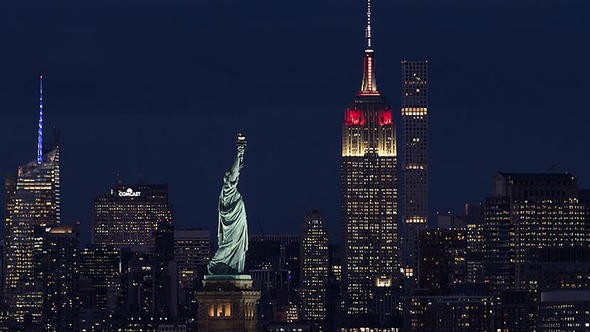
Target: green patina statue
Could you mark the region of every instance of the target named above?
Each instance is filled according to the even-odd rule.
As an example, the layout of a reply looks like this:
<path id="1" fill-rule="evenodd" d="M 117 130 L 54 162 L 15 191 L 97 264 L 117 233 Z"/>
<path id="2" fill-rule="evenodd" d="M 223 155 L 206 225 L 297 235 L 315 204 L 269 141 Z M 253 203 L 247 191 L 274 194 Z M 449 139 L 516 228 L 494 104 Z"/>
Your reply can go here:
<path id="1" fill-rule="evenodd" d="M 246 251 L 248 250 L 248 240 L 247 217 L 244 203 L 241 195 L 237 189 L 239 179 L 240 171 L 244 166 L 243 160 L 246 144 L 246 137 L 238 133 L 236 158 L 230 170 L 225 173 L 223 185 L 219 198 L 218 211 L 218 248 L 214 256 L 208 266 L 208 271 L 210 275 L 237 275 L 243 273 L 244 269 Z"/>

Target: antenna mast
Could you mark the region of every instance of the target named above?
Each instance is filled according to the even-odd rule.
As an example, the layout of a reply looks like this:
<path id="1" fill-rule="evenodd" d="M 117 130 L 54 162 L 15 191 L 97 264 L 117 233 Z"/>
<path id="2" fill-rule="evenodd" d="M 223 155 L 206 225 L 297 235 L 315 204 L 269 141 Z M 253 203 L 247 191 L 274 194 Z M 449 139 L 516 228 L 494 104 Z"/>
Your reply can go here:
<path id="1" fill-rule="evenodd" d="M 367 0 L 367 24 L 365 34 L 366 34 L 367 44 L 367 48 L 370 49 L 372 48 L 371 37 L 372 37 L 371 32 L 371 0 Z"/>
<path id="2" fill-rule="evenodd" d="M 37 163 L 40 164 L 42 163 L 43 155 L 43 75 L 39 75 L 39 114 L 38 133 L 37 156 Z"/>

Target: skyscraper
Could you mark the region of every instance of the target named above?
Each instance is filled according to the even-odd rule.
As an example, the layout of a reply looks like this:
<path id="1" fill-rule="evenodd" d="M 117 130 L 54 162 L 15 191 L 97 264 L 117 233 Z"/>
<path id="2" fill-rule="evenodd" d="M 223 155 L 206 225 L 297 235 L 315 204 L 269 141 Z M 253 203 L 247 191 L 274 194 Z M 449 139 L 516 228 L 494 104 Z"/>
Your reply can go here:
<path id="1" fill-rule="evenodd" d="M 401 150 L 402 156 L 401 179 L 402 183 L 401 190 L 402 203 L 401 208 L 401 263 L 405 275 L 412 280 L 416 280 L 418 235 L 420 231 L 426 228 L 428 217 L 428 61 L 412 61 L 404 60 L 401 64 Z"/>
<path id="2" fill-rule="evenodd" d="M 391 286 L 394 272 L 399 272 L 397 228 L 397 166 L 395 126 L 392 120 L 392 111 L 387 101 L 378 90 L 375 77 L 374 54 L 371 37 L 371 4 L 368 0 L 366 36 L 367 45 L 364 54 L 364 72 L 360 90 L 345 110 L 343 126 L 341 172 L 341 214 L 344 231 L 344 243 L 345 263 L 343 269 L 343 289 L 344 311 L 349 317 L 349 322 L 365 320 L 363 317 L 392 311 L 382 306 L 384 300 L 377 294 L 388 294 L 382 290 Z"/>
<path id="3" fill-rule="evenodd" d="M 18 168 L 16 177 L 8 177 L 5 184 L 7 202 L 5 238 L 5 280 L 4 291 L 10 314 L 14 318 L 20 323 L 24 322 L 38 324 L 42 322 L 43 310 L 43 279 L 36 269 L 40 265 L 36 259 L 42 251 L 42 240 L 35 236 L 37 227 L 52 227 L 60 223 L 60 174 L 59 145 L 49 151 L 44 150 L 43 141 L 43 104 L 42 75 L 40 81 L 40 99 L 37 152 L 36 159 Z"/>
<path id="4" fill-rule="evenodd" d="M 167 185 L 151 185 L 140 184 L 136 185 L 117 185 L 112 188 L 109 193 L 95 197 L 93 209 L 93 243 L 113 247 L 117 249 L 126 248 L 147 253 L 153 252 L 155 244 L 155 233 L 160 222 L 172 223 L 172 212 L 168 200 L 168 190 Z"/>
<path id="5" fill-rule="evenodd" d="M 327 230 L 323 216 L 319 212 L 314 210 L 306 215 L 304 222 L 300 248 L 301 283 L 300 292 L 301 316 L 304 321 L 308 321 L 316 326 L 316 330 L 321 330 L 326 328 L 327 309 L 328 305 L 327 300 L 328 285 L 329 263 L 328 237 Z"/>

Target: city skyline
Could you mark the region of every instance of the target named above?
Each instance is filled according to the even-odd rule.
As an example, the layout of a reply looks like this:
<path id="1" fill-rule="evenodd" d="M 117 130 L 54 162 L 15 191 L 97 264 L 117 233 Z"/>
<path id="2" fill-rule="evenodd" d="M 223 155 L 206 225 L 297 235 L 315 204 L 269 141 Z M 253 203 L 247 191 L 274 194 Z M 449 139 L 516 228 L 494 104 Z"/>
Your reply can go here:
<path id="1" fill-rule="evenodd" d="M 45 73 L 45 141 L 51 141 L 52 124 L 63 130 L 63 222 L 81 221 L 83 243 L 89 239 L 92 198 L 116 182 L 118 172 L 130 183 L 136 183 L 140 176 L 148 183 L 170 183 L 171 202 L 180 227 L 210 227 L 214 222 L 214 200 L 221 178 L 196 175 L 194 183 L 184 184 L 178 168 L 203 175 L 227 161 L 212 151 L 230 141 L 236 129 L 245 129 L 253 149 L 250 161 L 257 171 L 244 180 L 245 191 L 253 192 L 255 188 L 269 189 L 286 170 L 292 175 L 286 180 L 299 200 L 287 207 L 261 194 L 248 198 L 254 225 L 261 224 L 266 233 L 298 232 L 297 226 L 280 226 L 269 217 L 279 209 L 288 208 L 297 221 L 312 206 L 324 211 L 331 234 L 337 234 L 339 222 L 337 200 L 341 107 L 353 92 L 361 70 L 359 63 L 363 43 L 360 28 L 363 2 L 342 5 L 334 18 L 325 17 L 328 5 L 320 5 L 317 13 L 297 8 L 293 16 L 312 15 L 310 24 L 291 31 L 295 20 L 286 18 L 285 7 L 273 4 L 262 9 L 264 14 L 279 13 L 278 18 L 268 18 L 269 22 L 285 18 L 284 43 L 262 25 L 245 25 L 245 32 L 261 31 L 256 39 L 227 27 L 214 37 L 194 28 L 200 14 L 181 16 L 180 9 L 190 5 L 177 3 L 162 14 L 169 21 L 149 22 L 157 5 L 146 5 L 139 13 L 137 28 L 113 13 L 114 25 L 131 34 L 148 30 L 156 34 L 155 40 L 181 57 L 169 74 L 156 66 L 163 54 L 138 53 L 123 46 L 120 59 L 111 54 L 86 58 L 109 38 L 120 44 L 112 29 L 100 34 L 92 29 L 105 26 L 97 21 L 79 22 L 70 14 L 51 11 L 41 16 L 39 9 L 13 4 L 6 12 L 27 13 L 23 25 L 10 19 L 2 22 L 22 32 L 22 42 L 8 37 L 8 45 L 14 46 L 5 58 L 13 64 L 0 84 L 0 96 L 5 102 L 0 115 L 3 130 L 0 136 L 6 156 L 0 168 L 1 174 L 13 173 L 18 165 L 34 158 L 38 74 Z M 399 60 L 406 58 L 428 58 L 432 76 L 431 103 L 432 110 L 431 156 L 431 211 L 459 208 L 464 201 L 482 200 L 489 192 L 489 181 L 498 170 L 543 172 L 555 164 L 577 175 L 582 188 L 590 181 L 590 175 L 584 174 L 590 163 L 584 156 L 574 156 L 561 146 L 570 143 L 572 150 L 584 147 L 580 135 L 588 126 L 583 120 L 570 124 L 574 130 L 559 129 L 572 117 L 585 118 L 582 96 L 586 63 L 553 65 L 538 73 L 536 66 L 556 58 L 547 45 L 563 45 L 575 59 L 584 59 L 589 51 L 566 43 L 587 29 L 587 24 L 577 19 L 586 4 L 539 6 L 503 2 L 473 6 L 455 4 L 454 9 L 483 18 L 473 33 L 459 32 L 453 53 L 443 54 L 447 49 L 433 39 L 457 28 L 460 23 L 475 23 L 459 14 L 459 23 L 445 23 L 433 17 L 436 7 L 432 2 L 420 5 L 375 3 L 376 9 L 379 84 L 395 110 L 399 109 Z M 227 55 L 249 41 L 261 51 L 268 40 L 277 43 L 276 52 L 262 73 L 275 75 L 291 73 L 294 83 L 279 79 L 282 89 L 255 90 L 235 75 L 251 78 L 257 87 L 265 77 L 243 68 L 246 62 L 261 64 L 252 50 L 241 59 Z M 28 31 L 63 16 L 80 30 L 66 31 L 65 37 L 90 36 L 90 42 L 80 41 L 80 58 L 67 55 L 55 35 L 62 30 L 54 27 L 36 37 Z M 418 32 L 402 27 L 409 21 L 398 13 L 402 9 L 434 19 Z M 186 45 L 197 39 L 209 43 L 221 52 L 213 59 Z M 201 72 L 203 60 L 229 64 L 216 78 Z M 576 81 L 566 101 L 558 96 L 569 90 L 549 82 L 566 82 L 565 77 Z M 100 68 L 117 67 L 136 59 L 140 64 L 127 70 L 102 73 Z M 503 45 L 511 46 L 512 58 L 497 52 L 485 57 L 486 50 Z M 35 56 L 16 59 L 30 44 L 41 46 Z M 86 165 L 94 177 L 82 188 L 76 186 L 84 176 L 82 167 Z M 84 15 L 96 19 L 92 6 L 72 6 Z M 542 34 L 548 30 L 573 31 L 560 42 L 555 34 Z M 203 216 L 196 221 L 189 213 L 194 199 Z M 343 16 L 351 23 L 334 25 L 344 30 L 336 33 L 328 28 Z M 567 18 L 542 21 L 549 9 Z M 474 180 L 454 186 L 460 173 L 466 173 Z M 514 16 L 531 12 L 529 20 L 519 24 Z M 258 106 L 246 99 L 255 91 L 259 91 Z M 285 153 L 287 150 L 320 162 L 314 163 Z M 508 28 L 497 26 L 495 17 L 507 19 Z M 320 72 L 321 84 L 304 78 Z M 151 50 L 146 41 L 138 40 L 138 50 Z M 235 8 L 226 14 L 243 24 Z M 297 49 L 298 63 L 291 63 L 289 53 Z M 318 61 L 314 54 L 318 50 L 330 61 Z M 218 5 L 212 5 L 212 20 L 220 14 Z M 314 193 L 305 192 L 311 183 L 318 183 Z M 231 101 L 219 101 L 222 92 L 229 94 Z M 203 165 L 202 155 L 212 159 L 211 165 Z M 419 43 L 411 39 L 425 35 L 429 38 Z M 314 102 L 312 106 L 300 96 L 307 94 Z M 242 42 L 230 44 L 234 32 Z M 473 80 L 476 84 L 456 85 L 463 80 Z M 397 19 L 397 24 L 388 24 L 388 16 Z M 285 141 L 273 139 L 286 132 Z M 303 127 L 308 135 L 295 136 Z M 544 138 L 546 132 L 555 132 L 551 139 Z M 399 125 L 399 115 L 394 111 L 394 122 Z M 179 41 L 170 35 L 181 32 Z M 132 10 L 122 5 L 122 14 Z M 266 121 L 257 121 L 257 111 Z M 471 48 L 459 43 L 472 41 Z M 524 46 L 516 45 L 517 40 L 524 40 Z M 433 33 L 442 24 L 442 33 Z M 172 24 L 177 17 L 180 28 Z M 547 144 L 535 144 L 543 138 Z"/>
<path id="2" fill-rule="evenodd" d="M 0 136 L 0 142 L 6 142 L 0 172 L 4 172 L 4 235 L 0 245 L 0 331 L 244 331 L 341 332 L 583 330 L 590 326 L 590 190 L 583 179 L 590 176 L 584 136 L 590 127 L 584 101 L 590 47 L 581 46 L 586 26 L 582 3 L 540 3 L 534 0 L 437 3 L 433 0 L 388 2 L 359 0 L 350 5 L 263 2 L 254 4 L 215 2 L 102 2 L 31 3 L 8 5 L 8 18 L 0 11 L 0 31 L 9 31 L 1 57 L 9 67 L 0 84 Z M 38 69 L 33 121 L 29 116 L 29 71 Z M 233 165 L 228 170 L 230 146 L 235 146 Z M 36 146 L 29 155 L 29 143 L 36 136 Z M 361 54 L 353 63 L 348 53 Z M 248 158 L 243 158 L 248 137 Z"/>

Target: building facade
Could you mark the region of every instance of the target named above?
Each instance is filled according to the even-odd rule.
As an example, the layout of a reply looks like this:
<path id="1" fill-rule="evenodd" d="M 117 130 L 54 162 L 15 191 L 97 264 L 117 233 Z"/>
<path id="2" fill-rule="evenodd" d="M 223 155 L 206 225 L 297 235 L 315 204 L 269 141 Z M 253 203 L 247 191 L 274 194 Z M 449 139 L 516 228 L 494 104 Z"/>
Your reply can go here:
<path id="1" fill-rule="evenodd" d="M 44 319 L 44 331 L 76 331 L 79 327 L 80 298 L 78 289 L 79 271 L 79 237 L 78 233 L 79 224 L 55 226 L 47 229 L 37 229 L 43 239 L 43 251 L 41 261 L 41 271 L 44 281 L 43 315 Z"/>
<path id="2" fill-rule="evenodd" d="M 90 331 L 107 329 L 108 324 L 107 319 L 116 309 L 119 294 L 121 273 L 120 268 L 120 251 L 114 248 L 94 245 L 90 245 L 81 249 L 79 255 L 79 270 L 81 309 L 80 327 Z"/>
<path id="3" fill-rule="evenodd" d="M 178 281 L 179 317 L 191 317 L 196 309 L 196 300 L 194 297 L 194 291 L 200 289 L 203 276 L 207 274 L 207 265 L 210 259 L 211 255 L 210 232 L 206 230 L 192 229 L 174 229 L 174 256 L 178 267 L 177 276 Z"/>
<path id="4" fill-rule="evenodd" d="M 392 286 L 394 276 L 399 270 L 397 224 L 397 169 L 396 136 L 391 107 L 378 90 L 375 76 L 374 51 L 371 42 L 371 5 L 369 1 L 367 13 L 367 44 L 364 54 L 364 72 L 360 90 L 345 110 L 342 132 L 341 187 L 341 215 L 344 232 L 344 243 L 345 262 L 343 268 L 343 284 L 342 288 L 344 307 L 344 313 L 348 316 L 349 326 L 363 325 L 367 317 L 375 315 L 380 316 L 392 312 L 391 308 L 382 307 L 384 303 L 390 303 L 381 296 L 391 296 L 389 290 Z"/>
<path id="5" fill-rule="evenodd" d="M 543 292 L 541 295 L 541 301 L 538 320 L 538 326 L 541 331 L 572 331 L 576 332 L 588 331 L 590 328 L 590 291 L 586 290 L 563 290 Z"/>
<path id="6" fill-rule="evenodd" d="M 249 248 L 246 257 L 246 269 L 252 277 L 254 288 L 260 290 L 260 299 L 258 305 L 259 324 L 263 326 L 279 322 L 289 322 L 299 319 L 298 294 L 300 284 L 300 235 L 276 234 L 254 234 L 249 236 Z"/>
<path id="7" fill-rule="evenodd" d="M 526 264 L 534 260 L 540 251 L 553 248 L 574 248 L 587 246 L 586 224 L 587 208 L 578 198 L 579 191 L 575 177 L 567 173 L 527 174 L 511 173 L 498 173 L 495 177 L 492 195 L 486 199 L 483 230 L 484 246 L 484 266 L 485 278 L 495 292 L 515 288 L 523 289 L 530 286 L 526 277 L 527 271 Z"/>
<path id="8" fill-rule="evenodd" d="M 429 289 L 439 295 L 445 295 L 450 294 L 453 288 L 459 285 L 467 282 L 467 267 L 466 262 L 467 248 L 467 244 L 464 230 L 437 229 L 435 230 L 424 230 L 419 233 L 419 248 L 418 252 L 419 262 L 419 272 L 418 280 L 420 288 L 425 289 Z"/>
<path id="9" fill-rule="evenodd" d="M 305 218 L 301 240 L 301 260 L 300 264 L 301 268 L 301 282 L 300 293 L 301 315 L 302 320 L 313 323 L 318 331 L 325 330 L 326 325 L 328 302 L 327 303 L 329 268 L 329 252 L 327 228 L 323 217 L 319 212 L 314 210 L 307 214 Z"/>
<path id="10" fill-rule="evenodd" d="M 416 295 L 404 298 L 404 326 L 403 331 L 420 331 L 424 332 L 439 331 L 459 332 L 464 331 L 471 331 L 490 332 L 494 331 L 494 308 L 493 298 L 489 296 L 476 294 L 435 296 L 429 295 Z"/>
<path id="11" fill-rule="evenodd" d="M 174 255 L 178 265 L 178 274 L 179 288 L 184 289 L 188 289 L 195 288 L 202 278 L 207 272 L 207 265 L 210 259 L 211 253 L 210 232 L 206 230 L 190 229 L 174 229 Z"/>
<path id="12" fill-rule="evenodd" d="M 414 61 L 404 60 L 401 64 L 401 150 L 402 157 L 401 174 L 401 223 L 400 227 L 401 241 L 401 262 L 404 273 L 410 280 L 415 281 L 417 274 L 416 268 L 417 262 L 418 235 L 420 231 L 426 229 L 428 220 L 428 86 L 428 61 Z"/>
<path id="13" fill-rule="evenodd" d="M 168 200 L 168 190 L 167 185 L 152 185 L 139 184 L 135 185 L 117 185 L 112 188 L 109 193 L 103 194 L 95 198 L 93 206 L 93 244 L 112 247 L 116 249 L 129 248 L 134 251 L 149 253 L 153 251 L 155 244 L 155 234 L 161 222 L 172 224 L 172 212 Z"/>

